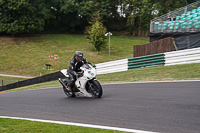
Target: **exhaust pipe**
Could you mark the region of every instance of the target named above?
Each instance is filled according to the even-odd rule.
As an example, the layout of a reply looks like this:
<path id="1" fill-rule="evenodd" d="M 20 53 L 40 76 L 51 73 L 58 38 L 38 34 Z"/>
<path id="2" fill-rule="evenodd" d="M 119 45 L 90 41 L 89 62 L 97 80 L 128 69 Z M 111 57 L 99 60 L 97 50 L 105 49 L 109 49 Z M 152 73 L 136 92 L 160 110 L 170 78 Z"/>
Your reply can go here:
<path id="1" fill-rule="evenodd" d="M 58 79 L 59 81 L 62 85 L 64 87 L 69 91 L 71 92 L 73 91 L 69 88 L 68 87 L 61 78 Z"/>

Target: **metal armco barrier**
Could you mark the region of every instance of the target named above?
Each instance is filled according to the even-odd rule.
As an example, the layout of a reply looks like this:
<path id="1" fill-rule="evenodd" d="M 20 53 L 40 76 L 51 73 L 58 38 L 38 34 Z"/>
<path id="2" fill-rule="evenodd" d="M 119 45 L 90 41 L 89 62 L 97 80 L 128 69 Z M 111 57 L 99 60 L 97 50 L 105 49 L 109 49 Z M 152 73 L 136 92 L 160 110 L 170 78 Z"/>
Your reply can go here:
<path id="1" fill-rule="evenodd" d="M 109 62 L 102 63 L 98 64 L 95 64 L 97 70 L 97 74 L 103 74 L 117 72 L 125 71 L 135 69 L 145 68 L 150 67 L 163 66 L 174 65 L 183 64 L 196 63 L 200 63 L 200 48 L 195 48 L 191 49 L 183 50 L 178 51 L 168 52 L 157 54 L 150 55 L 137 57 L 133 58 L 126 59 L 113 61 Z"/>
<path id="2" fill-rule="evenodd" d="M 194 49 L 189 49 L 177 51 L 163 53 L 165 54 L 165 66 L 173 65 L 184 64 L 199 63 L 200 63 L 200 48 L 192 48 Z"/>
<path id="3" fill-rule="evenodd" d="M 135 69 L 143 68 L 147 67 L 164 66 L 165 62 L 164 55 L 164 53 L 160 53 L 162 54 L 155 54 L 151 55 L 143 56 L 132 58 L 119 60 L 108 62 L 101 63 L 97 64 L 95 64 L 95 66 L 97 70 L 97 74 L 103 74 L 117 72 L 125 71 Z"/>
<path id="4" fill-rule="evenodd" d="M 148 67 L 163 66 L 164 66 L 165 62 L 164 55 L 163 53 L 159 54 L 156 54 L 144 56 L 132 58 L 130 59 L 128 59 L 128 70 L 143 68 Z"/>
<path id="5" fill-rule="evenodd" d="M 97 74 L 103 74 L 116 72 L 127 71 L 128 69 L 128 64 L 127 66 L 128 62 L 128 59 L 121 59 L 123 60 L 119 60 L 107 62 L 96 64 L 95 64 L 97 72 Z"/>

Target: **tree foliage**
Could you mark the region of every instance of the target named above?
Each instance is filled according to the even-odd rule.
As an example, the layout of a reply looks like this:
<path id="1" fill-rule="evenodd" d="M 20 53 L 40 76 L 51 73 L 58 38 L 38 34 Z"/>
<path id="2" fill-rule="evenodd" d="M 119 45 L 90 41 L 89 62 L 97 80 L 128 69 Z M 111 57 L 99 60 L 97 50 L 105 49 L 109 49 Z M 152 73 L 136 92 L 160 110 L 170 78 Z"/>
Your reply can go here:
<path id="1" fill-rule="evenodd" d="M 149 26 L 150 20 L 154 18 L 162 15 L 179 8 L 187 5 L 198 0 L 169 0 L 171 1 L 163 0 L 91 0 L 39 0 L 0 0 L 0 33 L 9 33 L 14 35 L 17 33 L 28 33 L 42 31 L 67 32 L 65 31 L 82 31 L 89 25 L 88 21 L 91 20 L 91 16 L 95 13 L 99 13 L 103 17 L 104 23 L 108 30 L 113 30 L 117 31 L 126 30 L 132 34 L 134 33 L 140 35 L 141 35 L 143 31 L 149 31 Z M 154 11 L 157 11 L 157 14 L 153 14 Z"/>
<path id="2" fill-rule="evenodd" d="M 28 33 L 36 31 L 42 31 L 44 26 L 46 12 L 42 6 L 42 1 L 44 5 L 44 3 L 42 0 L 38 6 L 36 2 L 35 4 L 25 0 L 0 0 L 0 32 L 4 32 L 12 34 L 13 36 L 17 33 Z"/>

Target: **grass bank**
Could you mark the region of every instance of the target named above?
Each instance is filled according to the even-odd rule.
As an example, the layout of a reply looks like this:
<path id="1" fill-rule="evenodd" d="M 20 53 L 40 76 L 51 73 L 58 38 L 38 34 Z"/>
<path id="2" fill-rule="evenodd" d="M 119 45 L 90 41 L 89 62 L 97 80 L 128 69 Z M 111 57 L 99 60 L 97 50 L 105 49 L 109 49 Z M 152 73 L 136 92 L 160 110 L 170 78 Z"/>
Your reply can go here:
<path id="1" fill-rule="evenodd" d="M 75 51 L 79 50 L 83 52 L 85 57 L 89 61 L 93 64 L 104 62 L 109 60 L 108 52 L 108 47 L 107 47 L 98 53 L 91 44 L 87 42 L 84 35 L 57 34 L 47 34 L 49 35 L 43 34 L 45 35 L 39 35 L 32 37 L 18 37 L 14 38 L 8 37 L 0 37 L 0 47 L 1 45 L 0 54 L 1 52 L 0 59 L 0 73 L 7 74 L 12 74 L 28 76 L 39 76 L 40 74 L 44 75 L 55 71 L 47 71 L 45 64 L 53 64 L 53 59 L 48 56 L 54 55 L 53 53 L 58 55 L 60 57 L 55 61 L 56 65 L 55 67 L 57 71 L 63 69 L 68 68 L 69 63 L 75 52 Z M 133 53 L 133 45 L 139 45 L 144 44 L 149 42 L 149 39 L 127 38 L 129 37 L 111 36 L 111 60 L 119 59 L 122 57 L 132 57 Z"/>

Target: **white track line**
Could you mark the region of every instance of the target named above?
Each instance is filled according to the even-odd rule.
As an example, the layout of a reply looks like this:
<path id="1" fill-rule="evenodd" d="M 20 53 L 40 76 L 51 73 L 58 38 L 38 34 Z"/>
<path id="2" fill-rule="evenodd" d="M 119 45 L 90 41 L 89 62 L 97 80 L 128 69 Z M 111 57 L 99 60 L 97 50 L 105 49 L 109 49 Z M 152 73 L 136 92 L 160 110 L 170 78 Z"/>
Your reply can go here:
<path id="1" fill-rule="evenodd" d="M 14 117 L 4 116 L 0 116 L 0 118 L 6 118 L 13 119 L 26 120 L 38 122 L 42 122 L 51 123 L 57 124 L 70 125 L 83 127 L 96 128 L 102 129 L 113 130 L 128 132 L 139 133 L 155 133 L 157 132 L 146 131 L 131 129 L 124 128 L 112 127 L 108 126 L 94 125 L 89 124 L 77 123 L 70 122 L 56 121 L 48 120 L 36 119 L 28 118 Z"/>

